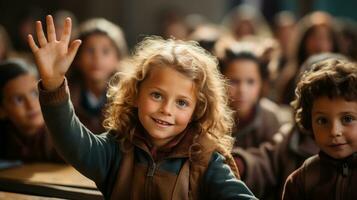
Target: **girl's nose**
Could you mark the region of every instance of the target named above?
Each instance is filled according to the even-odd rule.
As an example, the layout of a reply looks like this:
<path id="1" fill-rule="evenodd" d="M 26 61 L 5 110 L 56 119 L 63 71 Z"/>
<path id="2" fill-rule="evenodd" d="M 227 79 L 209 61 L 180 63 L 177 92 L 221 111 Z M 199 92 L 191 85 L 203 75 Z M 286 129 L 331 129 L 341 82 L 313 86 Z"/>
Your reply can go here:
<path id="1" fill-rule="evenodd" d="M 172 110 L 171 106 L 172 108 L 171 104 L 173 104 L 169 102 L 165 102 L 161 105 L 160 112 L 163 113 L 165 115 L 171 116 L 172 114 Z"/>
<path id="2" fill-rule="evenodd" d="M 27 96 L 25 101 L 26 103 L 26 107 L 31 110 L 37 107 L 38 105 L 39 107 L 39 102 L 38 98 L 37 98 L 33 96 Z"/>
<path id="3" fill-rule="evenodd" d="M 240 83 L 239 85 L 238 83 L 237 90 L 237 95 L 242 96 L 247 92 L 247 88 L 245 84 Z"/>

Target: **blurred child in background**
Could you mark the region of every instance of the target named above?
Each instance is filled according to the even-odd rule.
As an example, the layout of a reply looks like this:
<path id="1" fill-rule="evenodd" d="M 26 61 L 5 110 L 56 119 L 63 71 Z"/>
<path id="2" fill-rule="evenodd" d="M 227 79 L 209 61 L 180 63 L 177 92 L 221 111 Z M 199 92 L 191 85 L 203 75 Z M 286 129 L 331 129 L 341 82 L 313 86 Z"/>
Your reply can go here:
<path id="1" fill-rule="evenodd" d="M 119 71 L 119 61 L 125 57 L 127 53 L 127 47 L 122 30 L 116 25 L 102 18 L 96 18 L 83 22 L 78 29 L 78 36 L 83 42 L 75 58 L 69 80 L 69 87 L 71 91 L 71 97 L 79 119 L 92 131 L 98 133 L 103 132 L 104 128 L 102 125 L 103 117 L 102 110 L 106 101 L 107 84 L 110 78 L 115 72 Z"/>
<path id="2" fill-rule="evenodd" d="M 232 46 L 226 50 L 225 56 L 221 62 L 221 72 L 229 81 L 229 86 L 230 106 L 235 112 L 235 117 L 236 125 L 232 135 L 236 138 L 236 143 L 235 145 L 243 148 L 254 147 L 258 147 L 260 143 L 271 140 L 274 133 L 278 131 L 280 124 L 277 115 L 278 110 L 274 110 L 269 107 L 262 106 L 262 100 L 261 95 L 264 81 L 269 77 L 267 68 L 263 66 L 257 54 L 255 43 L 241 42 L 230 45 Z"/>
<path id="3" fill-rule="evenodd" d="M 11 160 L 36 161 L 58 161 L 60 160 L 53 147 L 48 134 L 47 134 L 45 125 L 41 111 L 38 96 L 36 72 L 24 63 L 19 61 L 4 61 L 0 63 L 0 116 L 2 121 L 1 134 L 3 138 L 3 150 L 0 154 L 0 158 Z"/>
<path id="4" fill-rule="evenodd" d="M 294 93 L 296 86 L 296 79 L 302 65 L 308 57 L 320 53 L 340 53 L 341 49 L 340 50 L 339 32 L 337 28 L 335 20 L 327 13 L 319 11 L 310 14 L 301 19 L 297 24 L 294 32 L 295 34 L 293 38 L 291 50 L 288 63 L 279 76 L 280 78 L 277 82 L 276 88 L 279 94 L 278 101 L 283 104 L 288 105 L 290 104 L 294 97 Z"/>

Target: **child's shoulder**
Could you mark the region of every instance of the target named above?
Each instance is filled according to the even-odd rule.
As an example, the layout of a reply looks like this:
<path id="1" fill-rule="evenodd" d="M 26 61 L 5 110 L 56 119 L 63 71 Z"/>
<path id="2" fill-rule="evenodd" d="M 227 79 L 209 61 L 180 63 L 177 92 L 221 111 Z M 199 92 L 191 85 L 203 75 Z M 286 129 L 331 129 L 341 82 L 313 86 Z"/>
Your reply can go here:
<path id="1" fill-rule="evenodd" d="M 304 161 L 304 162 L 301 166 L 301 167 L 296 170 L 289 176 L 288 180 L 292 181 L 291 182 L 296 184 L 299 188 L 304 190 L 305 192 L 310 190 L 312 188 L 319 182 L 320 176 L 320 159 L 319 155 L 315 155 L 311 157 L 310 157 Z"/>

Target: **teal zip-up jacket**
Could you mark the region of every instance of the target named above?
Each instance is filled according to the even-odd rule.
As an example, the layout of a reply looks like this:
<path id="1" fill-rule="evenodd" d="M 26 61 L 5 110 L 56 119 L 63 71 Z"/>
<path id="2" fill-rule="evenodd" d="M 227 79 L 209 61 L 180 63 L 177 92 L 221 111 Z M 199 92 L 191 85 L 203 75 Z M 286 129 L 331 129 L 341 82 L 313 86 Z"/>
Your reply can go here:
<path id="1" fill-rule="evenodd" d="M 85 176 L 94 181 L 106 199 L 110 198 L 116 185 L 118 178 L 118 174 L 123 158 L 123 153 L 117 140 L 111 133 L 104 133 L 100 135 L 96 135 L 90 132 L 86 127 L 81 124 L 76 115 L 69 97 L 69 92 L 66 80 L 61 87 L 54 91 L 44 91 L 41 86 L 41 81 L 39 84 L 41 108 L 47 125 L 53 139 L 54 144 L 57 150 L 65 159 L 69 163 Z M 236 179 L 228 165 L 224 163 L 225 159 L 221 154 L 214 152 L 205 173 L 199 186 L 200 199 L 256 199 L 251 192 L 242 181 Z M 144 174 L 140 175 L 143 170 L 134 172 L 133 182 L 137 178 L 145 180 L 145 183 L 132 184 L 139 196 L 130 194 L 131 198 L 136 199 L 140 198 L 151 199 L 155 199 L 164 197 L 161 190 L 165 185 L 159 183 L 155 184 L 155 180 L 164 177 L 177 176 L 188 158 L 186 155 L 169 157 L 169 159 L 164 159 L 159 164 L 155 163 L 149 151 L 143 147 L 135 145 L 134 150 L 135 169 L 142 167 L 147 171 L 146 176 L 153 175 L 154 181 L 150 190 L 154 194 L 149 196 L 146 194 L 147 190 L 147 179 Z M 143 191 L 137 191 L 141 186 L 143 184 Z"/>

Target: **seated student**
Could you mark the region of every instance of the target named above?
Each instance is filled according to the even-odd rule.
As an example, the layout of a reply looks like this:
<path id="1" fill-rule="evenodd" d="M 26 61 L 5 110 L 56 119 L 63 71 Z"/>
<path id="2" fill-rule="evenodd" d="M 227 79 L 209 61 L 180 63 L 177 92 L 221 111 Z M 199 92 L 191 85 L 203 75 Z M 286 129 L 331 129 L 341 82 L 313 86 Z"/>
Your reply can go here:
<path id="1" fill-rule="evenodd" d="M 287 199 L 291 200 L 298 199 L 355 199 L 357 195 L 357 190 L 355 189 L 357 185 L 357 129 L 357 64 L 337 59 L 329 59 L 315 64 L 310 71 L 306 72 L 302 77 L 297 86 L 296 93 L 296 99 L 293 104 L 296 114 L 297 122 L 300 127 L 306 131 L 313 133 L 315 141 L 321 150 L 318 155 L 312 157 L 305 161 L 303 165 L 289 176 L 285 184 L 283 195 L 283 199 Z"/>
<path id="2" fill-rule="evenodd" d="M 280 199 L 286 178 L 304 162 L 309 157 L 318 153 L 319 149 L 314 140 L 311 133 L 302 130 L 294 123 L 285 123 L 273 137 L 272 142 L 265 142 L 260 145 L 259 148 L 252 148 L 244 149 L 237 147 L 233 148 L 232 153 L 238 165 L 242 179 L 258 198 L 267 200 L 272 199 Z M 322 53 L 310 57 L 302 66 L 300 74 L 308 70 L 316 63 L 326 59 L 333 58 L 343 59 L 347 61 L 347 58 L 340 54 L 328 53 Z"/>
<path id="3" fill-rule="evenodd" d="M 267 104 L 263 104 L 263 99 L 261 96 L 264 80 L 266 80 L 268 76 L 268 71 L 262 64 L 255 50 L 255 43 L 245 42 L 241 42 L 239 43 L 235 43 L 228 47 L 224 57 L 221 61 L 221 72 L 229 80 L 229 87 L 228 91 L 230 98 L 230 106 L 235 112 L 235 119 L 236 125 L 232 135 L 236 138 L 236 146 L 244 148 L 253 147 L 258 147 L 263 142 L 271 140 L 274 133 L 276 133 L 281 125 L 277 117 L 279 111 L 270 106 L 266 107 Z M 273 104 L 277 107 L 279 107 L 272 102 L 269 104 Z"/>
<path id="4" fill-rule="evenodd" d="M 61 160 L 56 153 L 50 142 L 49 136 L 46 132 L 44 120 L 41 111 L 38 97 L 37 82 L 38 82 L 35 71 L 24 63 L 19 61 L 5 61 L 0 63 L 0 106 L 1 128 L 2 150 L 0 153 L 0 159 L 30 161 L 59 161 Z"/>
<path id="5" fill-rule="evenodd" d="M 106 199 L 251 199 L 256 199 L 243 182 L 239 180 L 239 173 L 231 154 L 232 140 L 230 133 L 232 124 L 231 111 L 227 105 L 227 97 L 224 87 L 224 83 L 217 69 L 217 60 L 195 43 L 171 39 L 165 40 L 155 37 L 147 38 L 136 47 L 135 53 L 128 63 L 130 71 L 126 73 L 119 73 L 112 79 L 108 93 L 109 100 L 105 123 L 108 132 L 101 135 L 94 135 L 78 120 L 70 100 L 65 75 L 80 45 L 81 40 L 75 40 L 69 46 L 69 40 L 71 29 L 71 19 L 67 18 L 61 39 L 57 41 L 52 16 L 46 16 L 48 38 L 45 37 L 40 20 L 35 23 L 40 47 L 29 34 L 29 44 L 36 58 L 36 62 L 41 76 L 40 89 L 40 101 L 46 122 L 56 147 L 66 159 L 70 163 L 79 171 L 95 182 Z"/>
<path id="6" fill-rule="evenodd" d="M 113 23 L 103 18 L 93 18 L 81 23 L 78 29 L 78 36 L 82 43 L 74 60 L 69 77 L 69 86 L 71 93 L 71 98 L 77 114 L 82 123 L 91 131 L 97 133 L 101 133 L 105 131 L 103 124 L 104 115 L 103 110 L 106 100 L 106 93 L 109 79 L 115 72 L 120 71 L 119 66 L 119 62 L 126 57 L 127 49 L 124 35 L 120 27 Z"/>

